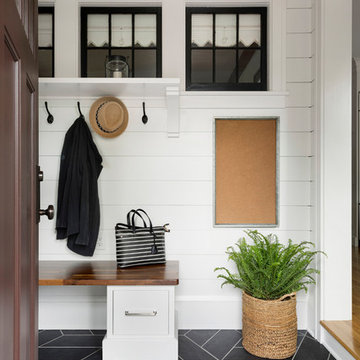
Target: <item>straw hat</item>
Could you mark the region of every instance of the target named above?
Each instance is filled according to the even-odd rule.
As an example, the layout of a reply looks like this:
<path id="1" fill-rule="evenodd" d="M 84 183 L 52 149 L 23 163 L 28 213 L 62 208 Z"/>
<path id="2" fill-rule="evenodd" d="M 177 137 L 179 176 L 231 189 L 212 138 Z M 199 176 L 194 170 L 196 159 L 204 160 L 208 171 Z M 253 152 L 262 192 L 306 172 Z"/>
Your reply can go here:
<path id="1" fill-rule="evenodd" d="M 97 100 L 92 104 L 89 115 L 90 122 L 93 129 L 101 136 L 110 138 L 115 137 L 119 135 L 124 132 L 127 126 L 128 122 L 128 112 L 126 106 L 118 99 L 114 97 L 102 97 Z"/>

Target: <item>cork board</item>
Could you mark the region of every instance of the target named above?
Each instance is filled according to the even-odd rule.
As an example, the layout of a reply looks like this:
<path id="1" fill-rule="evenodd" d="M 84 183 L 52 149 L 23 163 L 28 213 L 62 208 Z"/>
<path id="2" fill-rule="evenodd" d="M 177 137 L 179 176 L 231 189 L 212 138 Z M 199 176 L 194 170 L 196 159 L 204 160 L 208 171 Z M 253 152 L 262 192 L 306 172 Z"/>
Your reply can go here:
<path id="1" fill-rule="evenodd" d="M 277 119 L 215 119 L 215 225 L 276 226 L 278 221 L 277 216 Z"/>

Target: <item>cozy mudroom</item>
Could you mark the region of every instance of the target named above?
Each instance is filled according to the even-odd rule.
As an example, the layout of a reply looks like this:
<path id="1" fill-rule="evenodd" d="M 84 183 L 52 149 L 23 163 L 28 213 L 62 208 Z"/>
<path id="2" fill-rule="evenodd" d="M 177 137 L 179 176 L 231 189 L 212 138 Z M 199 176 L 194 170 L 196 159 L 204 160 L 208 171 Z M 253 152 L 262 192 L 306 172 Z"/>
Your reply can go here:
<path id="1" fill-rule="evenodd" d="M 1 299 L 0 360 L 255 360 L 259 359 L 340 360 L 360 359 L 360 336 L 332 331 L 341 322 L 351 323 L 351 249 L 352 209 L 351 116 L 352 2 L 348 0 L 189 0 L 131 1 L 75 0 L 4 1 L 0 6 L 1 44 L 1 106 L 5 120 L 0 127 L 0 149 L 3 174 L 0 183 L 2 247 L 0 281 Z"/>

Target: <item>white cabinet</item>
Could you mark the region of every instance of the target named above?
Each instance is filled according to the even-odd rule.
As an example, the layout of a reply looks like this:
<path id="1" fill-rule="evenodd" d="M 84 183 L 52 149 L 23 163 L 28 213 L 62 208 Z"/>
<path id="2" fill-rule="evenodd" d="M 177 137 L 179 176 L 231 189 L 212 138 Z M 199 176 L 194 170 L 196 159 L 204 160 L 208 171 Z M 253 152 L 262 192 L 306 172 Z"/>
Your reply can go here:
<path id="1" fill-rule="evenodd" d="M 133 290 L 111 290 L 109 295 L 113 297 L 113 311 L 112 328 L 108 329 L 114 336 L 121 335 L 151 336 L 160 335 L 168 335 L 169 331 L 169 292 L 166 290 L 137 290 L 136 288 Z"/>
<path id="2" fill-rule="evenodd" d="M 178 356 L 178 351 L 177 330 L 175 322 L 174 293 L 174 286 L 107 286 L 107 334 L 103 341 L 103 358 L 106 360 L 177 360 Z"/>

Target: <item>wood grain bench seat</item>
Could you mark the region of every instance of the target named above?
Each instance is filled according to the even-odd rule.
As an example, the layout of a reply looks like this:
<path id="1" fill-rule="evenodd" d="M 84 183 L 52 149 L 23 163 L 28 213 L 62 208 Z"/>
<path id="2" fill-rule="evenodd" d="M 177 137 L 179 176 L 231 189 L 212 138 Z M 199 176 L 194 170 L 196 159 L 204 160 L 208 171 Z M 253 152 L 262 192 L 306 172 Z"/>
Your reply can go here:
<path id="1" fill-rule="evenodd" d="M 112 285 L 178 285 L 179 281 L 179 266 L 178 261 L 169 261 L 165 264 L 143 266 L 121 269 L 117 267 L 116 261 L 39 261 L 39 286 L 86 285 L 101 285 L 105 286 Z"/>

